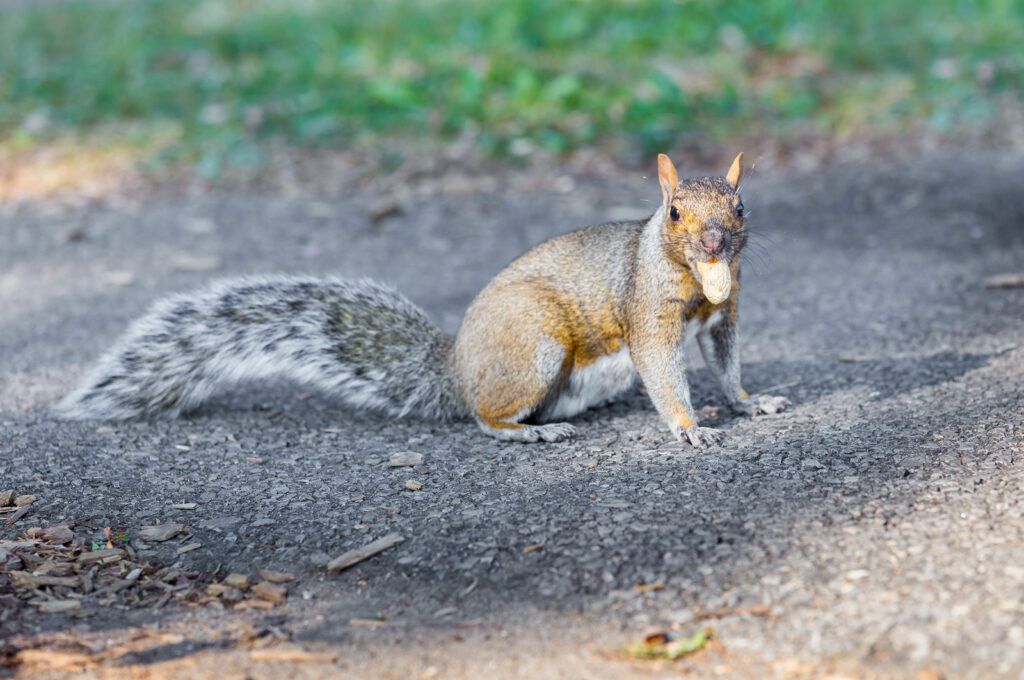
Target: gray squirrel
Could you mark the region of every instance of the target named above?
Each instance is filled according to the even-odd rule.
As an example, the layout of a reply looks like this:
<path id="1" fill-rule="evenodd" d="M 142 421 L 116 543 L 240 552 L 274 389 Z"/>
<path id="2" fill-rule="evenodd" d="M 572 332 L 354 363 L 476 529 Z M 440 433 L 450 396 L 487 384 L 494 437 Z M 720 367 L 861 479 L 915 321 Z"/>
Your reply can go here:
<path id="1" fill-rule="evenodd" d="M 484 432 L 499 439 L 526 442 L 563 440 L 576 432 L 565 420 L 632 387 L 638 374 L 650 398 L 674 435 L 696 447 L 719 442 L 721 432 L 696 424 L 683 362 L 684 337 L 694 330 L 709 371 L 720 384 L 729 406 L 743 414 L 774 413 L 790 404 L 784 397 L 751 397 L 742 389 L 736 329 L 739 267 L 746 236 L 740 188 L 743 154 L 738 154 L 726 176 L 681 180 L 667 155 L 657 157 L 663 201 L 650 219 L 589 227 L 545 241 L 511 263 L 490 282 L 471 304 L 456 338 L 434 327 L 424 313 L 394 289 L 370 280 L 313 279 L 287 276 L 228 279 L 198 292 L 174 296 L 157 303 L 98 364 L 85 382 L 58 405 L 59 414 L 71 419 L 127 419 L 192 410 L 220 388 L 242 380 L 280 376 L 305 383 L 351 407 L 376 411 L 396 417 L 413 415 L 435 421 L 472 417 Z"/>

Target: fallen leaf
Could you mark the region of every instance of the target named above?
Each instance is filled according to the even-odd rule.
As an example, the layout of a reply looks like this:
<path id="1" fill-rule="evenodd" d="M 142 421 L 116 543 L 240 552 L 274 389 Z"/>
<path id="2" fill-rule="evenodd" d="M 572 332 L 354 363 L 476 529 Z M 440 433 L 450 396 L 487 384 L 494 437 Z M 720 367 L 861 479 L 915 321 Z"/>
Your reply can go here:
<path id="1" fill-rule="evenodd" d="M 713 635 L 712 629 L 705 628 L 698 631 L 691 636 L 675 642 L 668 642 L 665 634 L 661 633 L 648 635 L 640 642 L 629 645 L 624 650 L 626 654 L 634 658 L 643 659 L 665 659 L 672 660 L 701 649 Z"/>

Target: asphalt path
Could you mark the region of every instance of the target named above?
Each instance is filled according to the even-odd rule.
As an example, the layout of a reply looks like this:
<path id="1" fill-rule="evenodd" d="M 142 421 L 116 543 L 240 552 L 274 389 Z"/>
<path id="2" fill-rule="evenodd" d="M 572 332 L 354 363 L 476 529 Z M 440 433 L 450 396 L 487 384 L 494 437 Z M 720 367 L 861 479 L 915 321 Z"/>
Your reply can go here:
<path id="1" fill-rule="evenodd" d="M 49 650 L 73 637 L 93 653 L 149 630 L 173 636 L 146 656 L 77 670 L 10 665 L 0 675 L 127 677 L 274 677 L 282 669 L 236 643 L 209 643 L 225 630 L 262 625 L 279 642 L 335 655 L 287 664 L 293 677 L 673 677 L 682 673 L 728 677 L 1023 677 L 1024 664 L 1024 288 L 986 288 L 988 276 L 1024 272 L 1024 158 L 1008 153 L 946 149 L 923 155 L 851 159 L 804 171 L 754 171 L 743 187 L 752 235 L 742 281 L 740 332 L 746 388 L 787 395 L 794 405 L 785 413 L 751 420 L 713 412 L 722 401 L 693 346 L 689 352 L 694 403 L 727 435 L 721 446 L 699 451 L 674 441 L 641 390 L 575 420 L 580 436 L 565 443 L 524 445 L 491 441 L 469 423 L 443 424 L 352 414 L 296 384 L 240 385 L 184 419 L 121 424 L 60 422 L 48 410 L 151 301 L 222 276 L 266 272 L 370 276 L 394 283 L 451 333 L 474 294 L 509 260 L 545 238 L 592 223 L 650 213 L 660 195 L 652 170 L 461 173 L 440 170 L 398 185 L 384 177 L 313 196 L 302 191 L 131 192 L 78 201 L 35 200 L 0 206 L 0 485 L 39 498 L 14 526 L 0 518 L 0 540 L 77 517 L 76 534 L 98 539 L 107 525 L 127 533 L 142 559 L 191 570 L 203 579 L 264 568 L 295 573 L 285 605 L 245 612 L 173 602 L 159 610 L 90 606 L 94 615 L 77 620 L 27 607 L 0 617 L 0 637 Z M 619 651 L 653 627 L 682 638 L 705 626 L 716 631 L 709 649 L 675 663 L 633 661 Z M 337 575 L 326 571 L 327 560 L 394 531 L 406 541 Z M 177 541 L 139 547 L 138 527 L 180 521 L 201 547 L 179 555 Z M 416 468 L 389 468 L 389 456 L 407 450 L 424 455 Z"/>

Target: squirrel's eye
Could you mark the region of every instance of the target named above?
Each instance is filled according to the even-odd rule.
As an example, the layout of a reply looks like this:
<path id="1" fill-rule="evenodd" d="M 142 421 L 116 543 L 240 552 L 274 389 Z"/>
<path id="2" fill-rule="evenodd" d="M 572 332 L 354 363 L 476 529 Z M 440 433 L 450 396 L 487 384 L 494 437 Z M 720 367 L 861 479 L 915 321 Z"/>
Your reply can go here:
<path id="1" fill-rule="evenodd" d="M 743 217 L 744 211 L 744 207 L 741 201 L 737 206 L 736 209 L 736 213 L 738 217 Z"/>
<path id="2" fill-rule="evenodd" d="M 675 206 L 672 206 L 670 210 L 670 216 L 673 221 L 679 221 L 680 217 L 680 214 L 678 210 Z"/>

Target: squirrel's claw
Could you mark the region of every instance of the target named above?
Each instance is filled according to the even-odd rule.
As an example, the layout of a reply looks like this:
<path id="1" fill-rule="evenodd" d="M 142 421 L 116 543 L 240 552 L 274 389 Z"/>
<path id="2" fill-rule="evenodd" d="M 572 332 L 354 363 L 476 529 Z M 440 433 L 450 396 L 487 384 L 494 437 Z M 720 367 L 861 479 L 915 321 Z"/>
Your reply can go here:
<path id="1" fill-rule="evenodd" d="M 694 425 L 681 431 L 684 438 L 695 448 L 702 448 L 706 445 L 714 445 L 719 443 L 724 436 L 724 433 L 716 429 Z"/>

